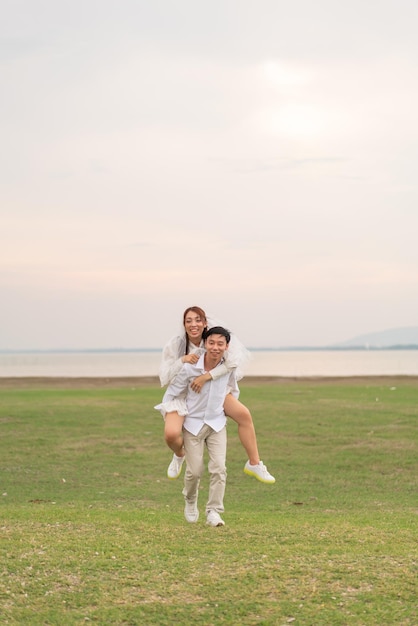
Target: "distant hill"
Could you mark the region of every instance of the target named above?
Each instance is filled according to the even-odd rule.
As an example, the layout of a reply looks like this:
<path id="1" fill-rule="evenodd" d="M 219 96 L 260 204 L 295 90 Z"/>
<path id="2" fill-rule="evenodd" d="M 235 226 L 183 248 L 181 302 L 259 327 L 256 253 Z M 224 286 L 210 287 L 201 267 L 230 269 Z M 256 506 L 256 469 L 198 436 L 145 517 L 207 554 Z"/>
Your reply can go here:
<path id="1" fill-rule="evenodd" d="M 371 333 L 357 336 L 349 340 L 333 345 L 334 348 L 348 348 L 352 347 L 373 348 L 384 348 L 410 346 L 418 346 L 418 326 L 413 327 L 405 327 L 389 329 L 384 331 Z"/>

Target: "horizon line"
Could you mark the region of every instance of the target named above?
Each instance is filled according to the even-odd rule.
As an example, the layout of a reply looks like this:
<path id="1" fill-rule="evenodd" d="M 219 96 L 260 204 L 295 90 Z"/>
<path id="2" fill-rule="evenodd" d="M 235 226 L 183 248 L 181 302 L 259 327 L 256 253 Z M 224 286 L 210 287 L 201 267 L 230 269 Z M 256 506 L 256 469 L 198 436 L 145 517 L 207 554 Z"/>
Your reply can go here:
<path id="1" fill-rule="evenodd" d="M 248 350 L 250 351 L 349 351 L 392 350 L 418 350 L 418 344 L 410 343 L 412 344 L 400 344 L 380 345 L 361 344 L 350 346 L 330 345 L 332 346 L 288 346 L 266 347 L 249 347 Z M 55 354 L 59 353 L 63 354 L 80 353 L 115 353 L 138 352 L 161 352 L 164 348 L 133 348 L 109 347 L 107 348 L 46 348 L 16 349 L 10 348 L 0 349 L 0 354 Z"/>

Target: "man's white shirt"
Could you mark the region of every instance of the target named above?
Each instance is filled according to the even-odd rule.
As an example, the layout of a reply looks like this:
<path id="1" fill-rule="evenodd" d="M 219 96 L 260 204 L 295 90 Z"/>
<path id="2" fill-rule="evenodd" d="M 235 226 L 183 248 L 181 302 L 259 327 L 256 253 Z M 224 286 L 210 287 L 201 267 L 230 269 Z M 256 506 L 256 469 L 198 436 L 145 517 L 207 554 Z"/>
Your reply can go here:
<path id="1" fill-rule="evenodd" d="M 223 405 L 227 393 L 231 392 L 234 397 L 238 398 L 239 390 L 236 379 L 235 369 L 214 380 L 206 382 L 199 393 L 194 392 L 190 387 L 190 383 L 198 376 L 205 373 L 204 362 L 204 354 L 202 354 L 196 364 L 185 363 L 173 381 L 168 387 L 164 396 L 164 402 L 170 401 L 179 396 L 187 389 L 186 401 L 188 413 L 185 418 L 184 428 L 193 435 L 197 435 L 204 424 L 207 424 L 218 433 L 226 424 L 226 418 Z"/>

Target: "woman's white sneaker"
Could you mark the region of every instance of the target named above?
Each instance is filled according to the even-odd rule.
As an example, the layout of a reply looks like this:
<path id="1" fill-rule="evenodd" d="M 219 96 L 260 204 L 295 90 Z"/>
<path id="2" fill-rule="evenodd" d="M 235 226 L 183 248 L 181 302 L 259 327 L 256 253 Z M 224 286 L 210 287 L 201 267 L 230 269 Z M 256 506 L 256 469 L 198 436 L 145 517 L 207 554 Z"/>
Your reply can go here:
<path id="1" fill-rule="evenodd" d="M 169 465 L 167 471 L 167 477 L 170 479 L 177 479 L 181 473 L 183 462 L 184 464 L 185 456 L 181 457 L 176 456 L 178 455 L 173 454 L 173 456 L 172 460 Z"/>
<path id="2" fill-rule="evenodd" d="M 261 460 L 257 465 L 251 465 L 248 460 L 244 468 L 244 473 L 250 476 L 254 477 L 262 483 L 271 484 L 275 483 L 275 479 L 268 471 L 266 467 Z"/>

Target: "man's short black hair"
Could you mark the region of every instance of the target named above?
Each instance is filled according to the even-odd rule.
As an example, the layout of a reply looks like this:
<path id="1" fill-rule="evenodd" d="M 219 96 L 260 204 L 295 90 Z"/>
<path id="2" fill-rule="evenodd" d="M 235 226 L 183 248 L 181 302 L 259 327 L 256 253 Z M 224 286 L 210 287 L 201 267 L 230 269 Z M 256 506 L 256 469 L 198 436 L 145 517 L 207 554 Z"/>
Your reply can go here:
<path id="1" fill-rule="evenodd" d="M 228 344 L 230 343 L 231 336 L 230 331 L 229 331 L 223 327 L 219 326 L 214 326 L 209 329 L 205 329 L 203 332 L 202 336 L 203 340 L 205 340 L 210 336 L 214 334 L 220 335 L 224 337 L 225 337 L 227 345 Z"/>

